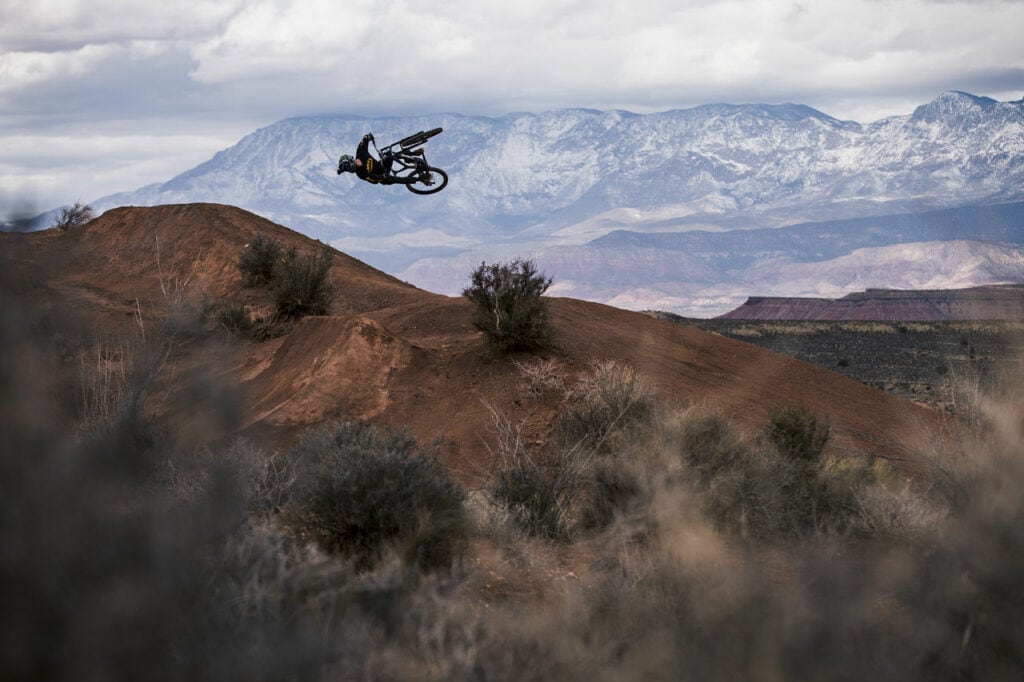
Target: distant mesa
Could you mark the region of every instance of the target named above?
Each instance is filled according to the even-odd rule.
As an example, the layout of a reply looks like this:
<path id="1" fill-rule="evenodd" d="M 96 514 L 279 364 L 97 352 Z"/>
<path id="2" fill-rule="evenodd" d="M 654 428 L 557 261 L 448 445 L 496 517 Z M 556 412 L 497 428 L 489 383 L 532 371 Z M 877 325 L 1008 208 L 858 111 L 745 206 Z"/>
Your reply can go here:
<path id="1" fill-rule="evenodd" d="M 750 297 L 743 305 L 717 318 L 750 320 L 907 321 L 1020 320 L 1024 319 L 1024 284 L 1006 284 L 957 289 L 914 290 L 869 289 L 863 292 L 852 293 L 838 299 L 779 297 Z"/>

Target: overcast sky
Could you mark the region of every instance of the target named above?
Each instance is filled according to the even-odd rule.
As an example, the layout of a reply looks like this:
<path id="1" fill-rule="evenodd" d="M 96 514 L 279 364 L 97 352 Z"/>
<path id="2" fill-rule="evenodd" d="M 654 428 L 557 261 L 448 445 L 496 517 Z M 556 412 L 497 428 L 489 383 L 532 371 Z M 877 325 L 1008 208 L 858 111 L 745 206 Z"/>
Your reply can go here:
<path id="1" fill-rule="evenodd" d="M 406 115 L 446 111 L 488 115 L 569 107 L 620 108 L 644 113 L 714 102 L 802 102 L 838 118 L 867 122 L 909 112 L 951 88 L 1010 101 L 1024 96 L 1024 0 L 743 0 L 247 0 L 0 0 L 0 216 L 98 197 L 167 179 L 200 163 L 254 129 L 294 115 L 342 113 Z"/>

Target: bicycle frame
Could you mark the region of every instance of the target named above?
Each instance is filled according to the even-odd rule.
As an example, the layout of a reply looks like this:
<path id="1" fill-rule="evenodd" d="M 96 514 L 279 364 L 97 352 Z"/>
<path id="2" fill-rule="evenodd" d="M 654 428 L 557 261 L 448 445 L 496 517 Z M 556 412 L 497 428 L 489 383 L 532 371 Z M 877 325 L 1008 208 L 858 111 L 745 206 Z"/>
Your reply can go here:
<path id="1" fill-rule="evenodd" d="M 382 149 L 377 147 L 375 140 L 371 139 L 374 149 L 381 161 L 389 171 L 390 178 L 405 185 L 410 191 L 417 194 L 433 194 L 444 188 L 448 182 L 448 175 L 444 170 L 430 166 L 422 148 L 430 138 L 442 132 L 442 128 L 436 128 L 429 131 L 421 131 L 389 145 Z"/>
<path id="2" fill-rule="evenodd" d="M 442 128 L 436 128 L 429 131 L 421 131 L 389 145 L 381 149 L 377 147 L 375 140 L 372 141 L 375 150 L 382 161 L 390 158 L 394 163 L 398 163 L 402 166 L 397 170 L 392 170 L 393 175 L 410 170 L 415 170 L 423 166 L 428 166 L 425 156 L 425 152 L 421 149 L 430 138 L 442 132 Z"/>
<path id="3" fill-rule="evenodd" d="M 391 158 L 392 162 L 390 174 L 396 176 L 400 176 L 410 171 L 414 171 L 418 170 L 421 164 L 426 164 L 425 154 L 414 154 L 410 152 L 416 147 L 405 148 L 401 148 L 399 143 L 393 143 L 382 150 L 377 148 L 377 152 L 382 162 Z M 400 149 L 393 149 L 398 146 Z M 375 142 L 374 146 L 376 150 Z"/>

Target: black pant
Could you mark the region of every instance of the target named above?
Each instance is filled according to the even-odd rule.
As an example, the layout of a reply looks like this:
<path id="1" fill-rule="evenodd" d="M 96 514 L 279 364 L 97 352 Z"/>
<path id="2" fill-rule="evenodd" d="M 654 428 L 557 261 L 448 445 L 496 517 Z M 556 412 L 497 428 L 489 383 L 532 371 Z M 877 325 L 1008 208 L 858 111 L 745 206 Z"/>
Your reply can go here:
<path id="1" fill-rule="evenodd" d="M 416 181 L 414 177 L 397 177 L 391 175 L 391 170 L 395 159 L 389 155 L 381 158 L 380 164 L 381 174 L 373 173 L 373 181 L 382 184 L 411 184 Z"/>

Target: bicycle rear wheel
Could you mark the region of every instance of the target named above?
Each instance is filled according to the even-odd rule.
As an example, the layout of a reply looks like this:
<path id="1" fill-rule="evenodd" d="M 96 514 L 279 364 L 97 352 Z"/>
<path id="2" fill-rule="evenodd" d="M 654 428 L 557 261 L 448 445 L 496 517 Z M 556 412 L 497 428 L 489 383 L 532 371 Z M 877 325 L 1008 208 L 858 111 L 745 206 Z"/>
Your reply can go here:
<path id="1" fill-rule="evenodd" d="M 418 172 L 418 177 L 417 181 L 406 185 L 410 192 L 422 195 L 432 194 L 440 191 L 446 187 L 449 179 L 447 174 L 444 170 L 433 167 L 426 167 L 426 169 Z M 417 186 L 422 184 L 422 188 Z M 429 185 L 427 181 L 429 177 Z"/>

